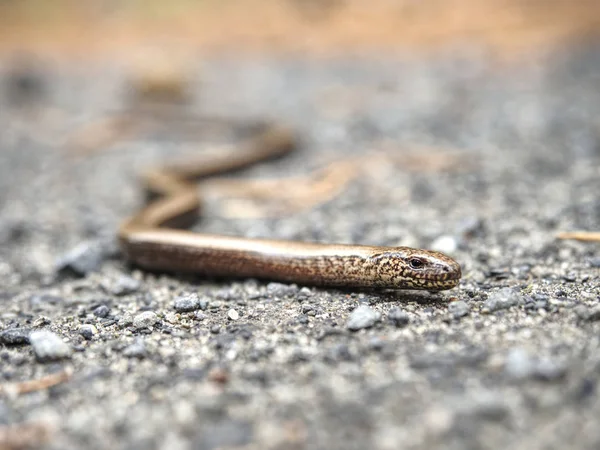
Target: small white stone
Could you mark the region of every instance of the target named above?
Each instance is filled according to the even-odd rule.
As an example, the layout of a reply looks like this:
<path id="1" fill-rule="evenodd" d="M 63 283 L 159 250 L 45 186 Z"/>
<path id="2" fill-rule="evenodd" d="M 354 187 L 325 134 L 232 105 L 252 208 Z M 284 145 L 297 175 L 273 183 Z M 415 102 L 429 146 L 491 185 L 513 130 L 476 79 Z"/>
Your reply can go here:
<path id="1" fill-rule="evenodd" d="M 349 330 L 353 331 L 357 331 L 364 328 L 369 328 L 373 326 L 379 320 L 381 316 L 379 312 L 374 310 L 366 305 L 360 305 L 352 312 L 349 318 L 346 326 Z"/>
<path id="2" fill-rule="evenodd" d="M 228 318 L 231 320 L 235 321 L 239 319 L 239 313 L 234 309 L 230 309 L 227 314 Z"/>
<path id="3" fill-rule="evenodd" d="M 63 341 L 57 334 L 46 330 L 32 332 L 30 336 L 30 342 L 36 357 L 40 361 L 52 361 L 70 357 L 72 352 L 70 346 Z"/>
<path id="4" fill-rule="evenodd" d="M 167 323 L 174 324 L 178 323 L 178 318 L 176 313 L 171 312 L 166 314 L 165 315 L 165 320 Z"/>
<path id="5" fill-rule="evenodd" d="M 138 329 L 150 328 L 158 322 L 158 317 L 154 312 L 150 311 L 145 311 L 135 316 L 133 320 L 133 326 Z"/>
<path id="6" fill-rule="evenodd" d="M 438 251 L 444 253 L 453 253 L 457 250 L 458 244 L 455 238 L 451 236 L 445 235 L 447 236 L 441 236 L 436 239 L 432 243 L 430 247 L 433 250 Z"/>

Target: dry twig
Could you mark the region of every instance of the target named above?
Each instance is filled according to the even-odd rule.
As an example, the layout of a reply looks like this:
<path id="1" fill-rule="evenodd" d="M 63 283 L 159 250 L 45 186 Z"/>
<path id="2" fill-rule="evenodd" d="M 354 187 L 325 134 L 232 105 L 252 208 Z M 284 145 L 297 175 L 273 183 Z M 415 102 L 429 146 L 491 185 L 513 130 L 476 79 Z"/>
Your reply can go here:
<path id="1" fill-rule="evenodd" d="M 35 380 L 30 380 L 12 383 L 5 383 L 0 386 L 0 394 L 11 394 L 16 395 L 43 390 L 67 381 L 72 377 L 72 370 L 68 368 L 65 370 L 47 375 Z"/>
<path id="2" fill-rule="evenodd" d="M 600 242 L 600 232 L 575 231 L 571 232 L 562 232 L 557 235 L 557 238 L 563 240 L 575 240 L 585 242 Z"/>

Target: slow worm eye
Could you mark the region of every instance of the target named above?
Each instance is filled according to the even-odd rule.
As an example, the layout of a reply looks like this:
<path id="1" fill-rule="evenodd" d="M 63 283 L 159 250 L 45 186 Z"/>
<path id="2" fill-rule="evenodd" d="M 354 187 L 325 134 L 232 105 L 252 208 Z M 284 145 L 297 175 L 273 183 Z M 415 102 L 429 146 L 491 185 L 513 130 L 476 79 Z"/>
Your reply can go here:
<path id="1" fill-rule="evenodd" d="M 417 258 L 411 258 L 409 261 L 409 265 L 410 265 L 412 269 L 420 269 L 424 267 L 424 263 L 421 259 Z"/>

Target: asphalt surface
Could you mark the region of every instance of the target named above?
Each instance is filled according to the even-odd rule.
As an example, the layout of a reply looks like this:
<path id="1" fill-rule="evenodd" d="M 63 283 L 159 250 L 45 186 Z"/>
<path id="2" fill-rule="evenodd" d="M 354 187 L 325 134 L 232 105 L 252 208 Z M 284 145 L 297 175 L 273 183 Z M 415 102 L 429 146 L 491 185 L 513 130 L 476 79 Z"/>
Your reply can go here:
<path id="1" fill-rule="evenodd" d="M 408 245 L 443 250 L 461 262 L 464 277 L 457 288 L 444 292 L 356 292 L 247 280 L 207 280 L 189 276 L 145 273 L 122 262 L 115 239 L 117 225 L 143 202 L 137 175 L 147 165 L 236 141 L 235 133 L 213 133 L 198 142 L 164 130 L 119 142 L 85 156 L 68 154 L 65 143 L 74 130 L 130 105 L 126 67 L 105 61 L 83 65 L 46 62 L 24 72 L 7 59 L 1 62 L 4 90 L 0 106 L 0 425 L 0 448 L 95 449 L 366 449 L 521 449 L 598 448 L 600 444 L 598 377 L 600 366 L 600 244 L 557 241 L 556 232 L 574 229 L 600 230 L 600 77 L 600 46 L 580 44 L 531 56 L 511 65 L 498 65 L 483 52 L 468 49 L 424 59 L 414 55 L 391 59 L 383 55 L 332 60 L 222 58 L 203 61 L 192 73 L 190 109 L 245 119 L 264 117 L 287 121 L 303 136 L 301 152 L 247 171 L 244 177 L 277 178 L 306 174 L 328 163 L 378 150 L 396 157 L 396 164 L 384 164 L 353 180 L 339 194 L 311 208 L 265 218 L 229 217 L 220 200 L 209 200 L 199 230 L 240 235 L 380 245 Z M 401 164 L 406 155 L 454 154 L 462 150 L 460 164 L 435 172 L 429 156 L 421 168 Z M 20 393 L 17 383 L 63 373 L 55 386 Z"/>

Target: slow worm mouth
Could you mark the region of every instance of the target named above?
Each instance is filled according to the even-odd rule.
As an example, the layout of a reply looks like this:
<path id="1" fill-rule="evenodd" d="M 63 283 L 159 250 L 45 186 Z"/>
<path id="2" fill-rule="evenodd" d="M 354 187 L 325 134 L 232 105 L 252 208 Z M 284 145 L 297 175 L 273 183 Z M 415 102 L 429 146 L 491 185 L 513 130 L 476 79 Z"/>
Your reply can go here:
<path id="1" fill-rule="evenodd" d="M 449 272 L 447 272 L 445 280 L 452 280 L 454 281 L 459 280 L 462 276 L 462 270 L 459 264 L 455 263 L 451 268 Z"/>
<path id="2" fill-rule="evenodd" d="M 461 271 L 451 271 L 453 272 L 449 272 L 438 275 L 437 277 L 433 277 L 431 280 L 433 283 L 446 284 L 456 283 L 461 279 L 462 275 Z"/>
<path id="3" fill-rule="evenodd" d="M 460 280 L 462 276 L 462 272 L 460 270 L 458 271 L 452 272 L 448 274 L 448 277 L 444 280 L 447 281 L 456 281 Z"/>
<path id="4" fill-rule="evenodd" d="M 436 285 L 429 288 L 428 289 L 432 291 L 446 290 L 449 289 L 456 287 L 459 283 L 460 279 L 460 276 L 459 278 L 449 279 L 442 281 L 438 282 Z"/>

